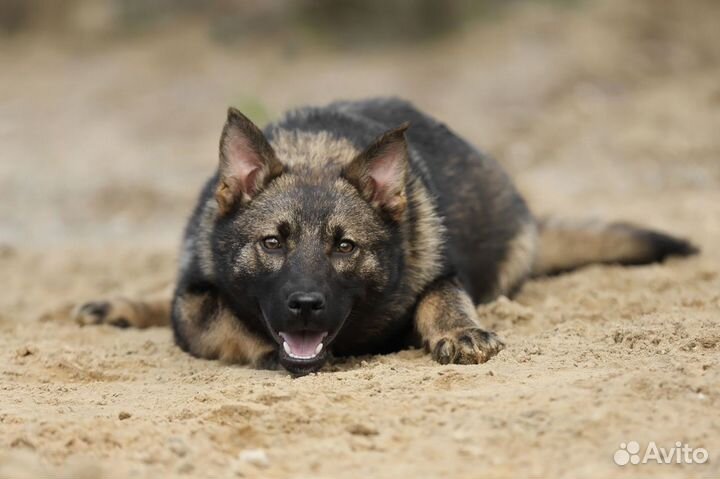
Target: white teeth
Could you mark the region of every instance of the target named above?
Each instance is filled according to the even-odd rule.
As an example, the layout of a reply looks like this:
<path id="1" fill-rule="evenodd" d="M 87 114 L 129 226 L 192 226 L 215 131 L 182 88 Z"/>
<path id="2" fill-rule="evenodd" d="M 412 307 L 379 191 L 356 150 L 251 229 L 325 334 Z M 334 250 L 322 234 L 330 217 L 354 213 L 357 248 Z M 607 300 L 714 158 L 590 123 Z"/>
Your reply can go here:
<path id="1" fill-rule="evenodd" d="M 283 345 L 284 350 L 291 358 L 298 359 L 311 359 L 317 356 L 322 351 L 323 347 L 323 343 L 319 343 L 315 350 L 314 354 L 308 356 L 304 356 L 298 355 L 293 353 L 288 343 L 284 340 Z"/>

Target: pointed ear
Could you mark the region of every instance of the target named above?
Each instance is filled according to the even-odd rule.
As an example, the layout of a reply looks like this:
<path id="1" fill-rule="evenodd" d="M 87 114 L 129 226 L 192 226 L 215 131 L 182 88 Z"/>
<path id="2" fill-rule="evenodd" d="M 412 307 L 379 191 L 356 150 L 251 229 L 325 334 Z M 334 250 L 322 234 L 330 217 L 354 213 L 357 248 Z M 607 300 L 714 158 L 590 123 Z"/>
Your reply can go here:
<path id="1" fill-rule="evenodd" d="M 215 195 L 222 214 L 227 213 L 236 202 L 245 203 L 249 201 L 273 179 L 283 173 L 283 166 L 277 158 L 272 148 L 259 128 L 240 112 L 233 108 L 229 108 L 226 123 L 223 130 L 220 142 L 220 152 L 219 181 Z"/>
<path id="2" fill-rule="evenodd" d="M 372 206 L 386 212 L 395 222 L 400 220 L 407 204 L 405 186 L 408 168 L 408 150 L 404 132 L 409 128 L 409 123 L 404 123 L 399 127 L 385 133 L 377 139 L 348 165 L 343 169 L 342 176 L 357 188 L 360 193 Z"/>

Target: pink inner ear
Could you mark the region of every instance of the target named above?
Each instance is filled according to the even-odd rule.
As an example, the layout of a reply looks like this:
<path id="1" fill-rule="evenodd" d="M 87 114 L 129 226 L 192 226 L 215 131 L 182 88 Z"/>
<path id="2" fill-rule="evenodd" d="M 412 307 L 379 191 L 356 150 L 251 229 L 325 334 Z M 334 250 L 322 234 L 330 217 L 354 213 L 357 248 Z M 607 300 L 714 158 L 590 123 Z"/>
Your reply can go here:
<path id="1" fill-rule="evenodd" d="M 374 199 L 385 199 L 401 191 L 403 179 L 403 161 L 404 149 L 402 145 L 391 145 L 378 157 L 371 163 L 369 174 L 375 184 L 374 195 Z"/>
<path id="2" fill-rule="evenodd" d="M 258 155 L 243 136 L 233 135 L 226 140 L 226 146 L 225 157 L 227 161 L 228 170 L 228 175 L 239 180 L 240 185 L 244 193 L 251 195 L 254 193 L 255 179 L 259 171 L 262 167 L 262 161 Z"/>

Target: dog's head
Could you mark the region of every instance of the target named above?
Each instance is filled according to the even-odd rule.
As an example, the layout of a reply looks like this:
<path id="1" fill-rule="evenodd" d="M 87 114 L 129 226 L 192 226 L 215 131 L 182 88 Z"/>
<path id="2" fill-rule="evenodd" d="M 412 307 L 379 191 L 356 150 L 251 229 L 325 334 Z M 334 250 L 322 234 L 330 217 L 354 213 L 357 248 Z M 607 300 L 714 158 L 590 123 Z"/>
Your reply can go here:
<path id="1" fill-rule="evenodd" d="M 216 198 L 219 210 L 214 250 L 217 266 L 225 285 L 231 285 L 233 295 L 242 298 L 244 303 L 258 307 L 269 333 L 277 342 L 281 364 L 293 373 L 306 373 L 319 369 L 325 361 L 332 342 L 353 310 L 396 279 L 402 248 L 398 228 L 406 208 L 407 147 L 404 135 L 407 125 L 385 133 L 361 152 L 351 152 L 352 157 L 320 159 L 315 166 L 279 156 L 260 130 L 238 110 L 230 109 L 220 144 L 220 164 Z M 303 150 L 289 153 L 302 156 Z"/>

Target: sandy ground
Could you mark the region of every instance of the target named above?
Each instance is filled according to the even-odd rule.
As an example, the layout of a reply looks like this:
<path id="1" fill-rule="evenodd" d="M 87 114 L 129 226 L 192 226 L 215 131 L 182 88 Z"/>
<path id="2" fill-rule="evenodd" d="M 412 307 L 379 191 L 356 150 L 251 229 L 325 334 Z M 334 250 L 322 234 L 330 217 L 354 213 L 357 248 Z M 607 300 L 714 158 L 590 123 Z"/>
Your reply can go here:
<path id="1" fill-rule="evenodd" d="M 561 11 L 545 6 L 521 6 L 507 15 L 464 30 L 438 44 L 348 54 L 297 49 L 285 53 L 260 41 L 223 48 L 210 42 L 197 27 L 100 46 L 32 38 L 0 44 L 0 335 L 0 477 L 379 477 L 720 477 L 720 148 L 720 9 L 711 2 L 614 0 Z M 500 159 L 538 212 L 632 220 L 685 235 L 704 248 L 701 257 L 642 267 L 590 267 L 568 275 L 531 282 L 513 301 L 504 298 L 479 310 L 488 325 L 498 331 L 509 345 L 497 358 L 478 366 L 438 366 L 419 351 L 352 359 L 305 378 L 193 359 L 176 349 L 168 329 L 118 330 L 108 327 L 77 327 L 62 311 L 76 301 L 116 294 L 141 295 L 160 290 L 172 282 L 180 230 L 200 184 L 214 167 L 218 134 L 227 104 L 235 104 L 261 119 L 295 105 L 380 94 L 397 94 L 409 98 Z M 709 450 L 708 464 L 616 466 L 612 458 L 620 443 L 633 440 L 669 448 L 677 441 Z"/>

